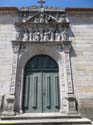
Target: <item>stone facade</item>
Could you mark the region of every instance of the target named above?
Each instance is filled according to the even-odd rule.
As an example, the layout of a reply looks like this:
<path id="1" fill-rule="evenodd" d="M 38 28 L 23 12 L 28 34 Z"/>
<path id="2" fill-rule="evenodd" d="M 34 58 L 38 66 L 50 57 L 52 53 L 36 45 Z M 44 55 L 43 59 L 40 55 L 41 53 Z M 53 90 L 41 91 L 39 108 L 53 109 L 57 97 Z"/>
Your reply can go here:
<path id="1" fill-rule="evenodd" d="M 29 59 L 36 55 L 43 54 L 48 55 L 54 59 L 57 63 L 59 67 L 60 95 L 60 101 L 61 105 L 60 109 L 60 113 L 65 114 L 76 114 L 80 113 L 86 117 L 93 119 L 93 76 L 92 78 L 93 72 L 93 33 L 93 13 L 92 15 L 93 10 L 89 11 L 81 10 L 69 10 L 71 9 L 62 10 L 51 8 L 52 9 L 47 8 L 45 11 L 41 9 L 38 16 L 33 17 L 34 13 L 38 12 L 38 8 L 33 9 L 29 9 L 29 13 L 33 15 L 28 15 L 27 10 L 25 9 L 16 10 L 18 9 L 10 10 L 6 8 L 5 10 L 0 9 L 0 113 L 3 115 L 11 115 L 23 113 L 22 104 L 22 97 L 24 73 L 24 69 L 25 65 Z M 49 24 L 42 31 L 42 25 L 43 23 Z M 44 21 L 44 13 L 48 13 Z M 60 13 L 59 15 L 55 15 L 54 12 Z M 38 28 L 35 26 L 39 24 Z M 59 27 L 55 27 L 55 23 L 57 26 Z M 28 27 L 29 31 L 26 31 Z M 53 12 L 53 15 L 50 13 Z M 30 29 L 33 28 L 34 30 Z"/>

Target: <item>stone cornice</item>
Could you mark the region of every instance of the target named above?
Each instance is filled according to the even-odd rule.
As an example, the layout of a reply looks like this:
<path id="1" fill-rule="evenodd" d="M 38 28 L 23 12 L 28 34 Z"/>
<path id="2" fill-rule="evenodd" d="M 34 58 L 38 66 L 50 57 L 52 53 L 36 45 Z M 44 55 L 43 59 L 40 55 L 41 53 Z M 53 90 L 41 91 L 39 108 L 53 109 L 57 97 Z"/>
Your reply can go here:
<path id="1" fill-rule="evenodd" d="M 65 11 L 68 12 L 93 12 L 93 8 L 65 8 Z"/>
<path id="2" fill-rule="evenodd" d="M 26 8 L 24 7 L 20 9 L 16 7 L 0 7 L 0 11 L 35 11 L 41 9 L 39 8 Z M 86 11 L 89 12 L 93 11 L 93 8 L 66 8 L 65 9 L 67 12 L 71 12 L 76 11 L 74 12 L 78 11 L 81 12 L 82 10 L 82 12 Z M 61 8 L 57 9 L 59 8 L 48 8 L 48 7 L 44 9 L 47 11 L 58 11 L 62 12 L 63 11 L 64 13 L 64 9 L 59 9 Z"/>
<path id="3" fill-rule="evenodd" d="M 18 11 L 18 8 L 16 7 L 0 7 L 0 11 Z"/>
<path id="4" fill-rule="evenodd" d="M 17 10 L 23 11 L 21 10 L 26 11 L 30 11 L 31 10 L 32 11 L 40 9 L 41 8 L 25 8 L 25 7 L 20 9 L 16 7 L 12 7 L 14 6 L 10 7 L 0 7 L 0 11 L 19 11 Z M 71 11 L 69 12 L 74 11 L 87 11 L 89 12 L 93 11 L 93 8 L 65 8 L 66 11 Z M 47 11 L 63 11 L 64 13 L 64 9 L 60 8 L 62 9 L 58 8 L 60 9 L 56 8 L 48 8 L 48 7 L 44 9 Z"/>

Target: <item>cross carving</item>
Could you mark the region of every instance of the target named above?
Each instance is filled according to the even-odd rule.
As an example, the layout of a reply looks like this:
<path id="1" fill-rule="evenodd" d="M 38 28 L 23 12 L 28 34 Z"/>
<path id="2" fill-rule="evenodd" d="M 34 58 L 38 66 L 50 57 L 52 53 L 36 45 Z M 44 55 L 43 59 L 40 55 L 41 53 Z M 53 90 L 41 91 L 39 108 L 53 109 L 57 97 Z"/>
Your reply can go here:
<path id="1" fill-rule="evenodd" d="M 40 6 L 42 9 L 44 2 L 45 4 L 45 0 L 38 0 L 38 3 L 42 4 Z"/>

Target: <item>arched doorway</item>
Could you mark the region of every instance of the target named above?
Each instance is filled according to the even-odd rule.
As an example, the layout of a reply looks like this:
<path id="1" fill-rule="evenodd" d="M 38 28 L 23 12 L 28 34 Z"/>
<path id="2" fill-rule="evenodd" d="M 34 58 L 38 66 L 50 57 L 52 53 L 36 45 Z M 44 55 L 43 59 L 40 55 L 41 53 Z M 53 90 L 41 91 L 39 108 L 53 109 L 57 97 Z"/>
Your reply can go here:
<path id="1" fill-rule="evenodd" d="M 32 113 L 43 112 L 58 112 L 60 108 L 59 88 L 59 77 L 58 73 L 59 71 L 57 63 L 50 57 L 46 55 L 38 55 L 36 56 L 35 56 L 28 61 L 25 67 L 24 80 L 23 98 L 23 108 L 24 112 Z"/>

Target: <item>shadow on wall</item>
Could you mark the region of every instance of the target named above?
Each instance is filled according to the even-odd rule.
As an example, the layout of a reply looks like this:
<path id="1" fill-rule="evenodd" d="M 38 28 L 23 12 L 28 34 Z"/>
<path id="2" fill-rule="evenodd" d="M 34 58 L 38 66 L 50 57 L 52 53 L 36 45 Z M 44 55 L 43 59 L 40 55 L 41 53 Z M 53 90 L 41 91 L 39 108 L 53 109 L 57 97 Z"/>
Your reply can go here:
<path id="1" fill-rule="evenodd" d="M 77 57 L 77 55 L 73 46 L 71 47 L 70 56 L 73 57 Z"/>
<path id="2" fill-rule="evenodd" d="M 88 99 L 86 98 L 84 99 L 80 99 L 79 105 L 80 104 L 79 108 L 80 106 L 79 111 L 82 115 L 83 116 L 88 118 L 92 120 L 93 120 L 93 99 L 92 98 Z"/>
<path id="3" fill-rule="evenodd" d="M 3 96 L 0 96 L 0 112 L 4 111 L 3 110 L 4 102 L 5 95 L 1 95 Z"/>

